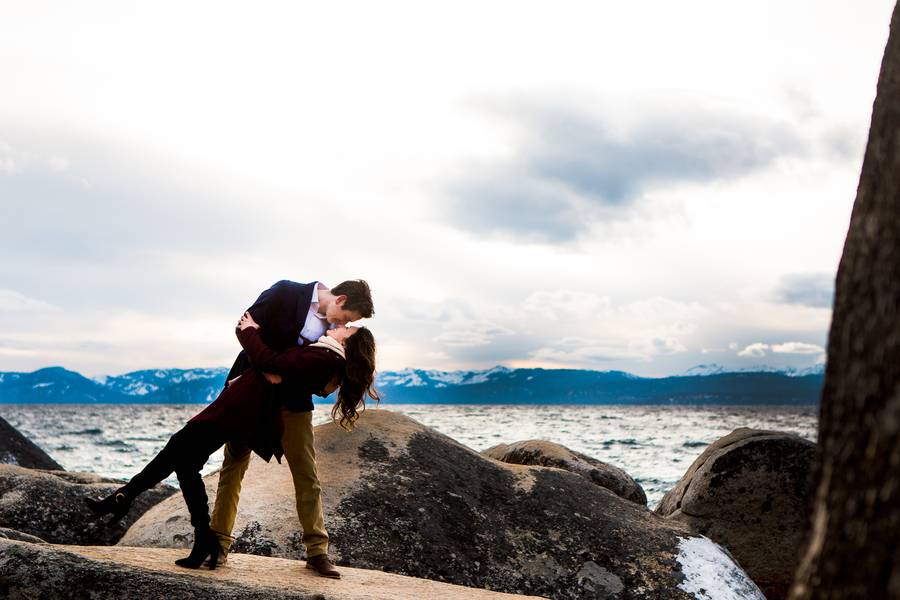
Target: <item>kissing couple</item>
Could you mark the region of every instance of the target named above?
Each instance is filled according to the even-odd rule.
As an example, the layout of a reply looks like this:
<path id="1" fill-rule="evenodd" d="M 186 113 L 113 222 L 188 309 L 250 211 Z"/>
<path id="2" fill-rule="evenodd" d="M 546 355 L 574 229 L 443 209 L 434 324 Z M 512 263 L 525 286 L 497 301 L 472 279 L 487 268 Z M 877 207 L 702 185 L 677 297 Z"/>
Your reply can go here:
<path id="1" fill-rule="evenodd" d="M 370 288 L 364 280 L 349 280 L 331 288 L 318 281 L 304 284 L 283 280 L 264 291 L 239 320 L 235 332 L 242 348 L 218 397 L 171 437 L 163 449 L 130 481 L 103 500 L 85 499 L 91 511 L 97 516 L 112 515 L 111 524 L 126 515 L 134 499 L 175 472 L 194 528 L 194 544 L 189 556 L 175 561 L 179 566 L 196 569 L 206 562 L 211 570 L 224 563 L 234 539 L 232 535 L 243 477 L 248 467 L 251 450 L 265 460 L 286 458 L 294 483 L 296 503 L 307 558 L 305 566 L 326 577 L 340 578 L 340 574 L 328 558 L 328 534 L 325 528 L 321 491 L 317 471 L 312 422 L 313 394 L 324 397 L 339 390 L 330 415 L 344 430 L 351 431 L 367 396 L 379 402 L 380 398 L 374 387 L 375 363 L 375 340 L 369 328 L 347 327 L 347 323 L 374 316 Z M 200 472 L 210 455 L 225 445 L 212 517 L 209 512 L 207 495 Z"/>

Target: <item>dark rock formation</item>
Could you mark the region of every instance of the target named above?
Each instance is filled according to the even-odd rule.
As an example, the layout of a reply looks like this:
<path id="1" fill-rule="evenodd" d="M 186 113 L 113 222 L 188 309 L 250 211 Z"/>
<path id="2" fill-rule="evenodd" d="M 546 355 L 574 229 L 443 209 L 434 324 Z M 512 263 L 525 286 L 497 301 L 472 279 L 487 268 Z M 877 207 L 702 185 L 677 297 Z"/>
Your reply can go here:
<path id="1" fill-rule="evenodd" d="M 52 470 L 64 470 L 61 466 L 39 447 L 24 436 L 4 419 L 0 416 L 0 463 L 16 465 L 29 468 Z"/>
<path id="2" fill-rule="evenodd" d="M 382 409 L 366 410 L 353 433 L 344 432 L 331 423 L 315 427 L 319 474 L 323 489 L 326 522 L 331 538 L 331 555 L 341 565 L 374 569 L 501 591 L 542 595 L 552 598 L 678 599 L 695 597 L 688 591 L 716 585 L 744 598 L 762 598 L 757 588 L 721 548 L 702 538 L 693 538 L 685 526 L 657 515 L 573 473 L 554 468 L 508 464 L 492 460 L 405 416 Z M 235 532 L 241 545 L 246 535 L 251 541 L 241 549 L 297 559 L 303 555 L 288 466 L 253 459 L 245 479 Z M 175 496 L 150 509 L 125 535 L 119 545 L 183 546 L 191 531 L 182 498 Z M 206 477 L 207 491 L 215 493 L 217 474 Z M 699 556 L 714 557 L 710 564 Z"/>
<path id="3" fill-rule="evenodd" d="M 121 486 L 121 482 L 86 473 L 29 469 L 12 465 L 0 465 L 0 525 L 32 535 L 51 543 L 76 544 L 114 544 L 134 521 L 152 506 L 173 493 L 174 489 L 170 486 L 160 485 L 144 494 L 136 500 L 130 513 L 118 524 L 108 527 L 103 520 L 95 520 L 83 501 L 84 496 L 103 497 Z"/>
<path id="4" fill-rule="evenodd" d="M 436 598 L 451 600 L 511 600 L 523 597 L 370 571 L 344 568 L 341 580 L 326 579 L 315 574 L 295 561 L 246 555 L 232 555 L 227 566 L 213 571 L 203 569 L 192 571 L 175 566 L 174 561 L 185 555 L 183 551 L 143 548 L 39 545 L 0 540 L 0 597 L 12 600 L 90 598 L 94 600 L 119 600 L 123 598 L 158 599 L 281 600 L 417 600 Z"/>
<path id="5" fill-rule="evenodd" d="M 849 228 L 837 275 L 833 318 L 829 334 L 827 367 L 821 403 L 810 540 L 797 574 L 792 599 L 900 598 L 900 392 L 900 210 L 900 2 L 894 8 L 877 87 L 867 145 Z"/>
<path id="6" fill-rule="evenodd" d="M 656 512 L 686 525 L 695 532 L 704 535 L 725 546 L 770 600 L 786 597 L 804 540 L 808 494 L 808 479 L 815 448 L 814 444 L 795 435 L 779 432 L 740 428 L 713 443 L 697 458 L 677 485 L 664 496 Z"/>
<path id="7" fill-rule="evenodd" d="M 646 506 L 647 499 L 644 491 L 638 483 L 623 470 L 558 444 L 543 440 L 528 440 L 505 444 L 500 444 L 483 451 L 484 456 L 507 463 L 526 465 L 539 465 L 564 469 L 575 473 L 627 500 Z"/>

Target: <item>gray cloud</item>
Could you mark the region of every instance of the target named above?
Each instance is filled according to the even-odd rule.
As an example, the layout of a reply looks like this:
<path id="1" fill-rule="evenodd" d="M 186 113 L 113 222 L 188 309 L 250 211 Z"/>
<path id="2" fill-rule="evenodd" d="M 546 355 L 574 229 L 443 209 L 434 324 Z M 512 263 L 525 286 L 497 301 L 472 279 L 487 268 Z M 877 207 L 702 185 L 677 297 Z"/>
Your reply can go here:
<path id="1" fill-rule="evenodd" d="M 799 273 L 785 276 L 781 278 L 775 292 L 777 301 L 786 304 L 791 304 L 819 308 L 831 308 L 833 304 L 834 292 L 834 276 L 827 273 Z"/>
<path id="2" fill-rule="evenodd" d="M 454 198 L 450 211 L 455 224 L 470 231 L 494 233 L 515 233 L 524 239 L 553 242 L 568 240 L 576 237 L 586 228 L 586 222 L 578 216 L 584 208 L 577 197 L 572 197 L 571 191 L 550 181 L 536 179 L 525 170 L 510 170 L 486 169 L 471 173 L 462 181 L 453 184 L 450 190 Z"/>
<path id="3" fill-rule="evenodd" d="M 766 167 L 780 157 L 806 151 L 798 131 L 782 123 L 739 115 L 688 108 L 651 110 L 645 115 L 637 126 L 624 130 L 615 128 L 611 118 L 597 118 L 578 111 L 515 109 L 506 113 L 526 131 L 518 154 L 507 161 L 472 167 L 446 185 L 449 198 L 445 213 L 454 224 L 474 233 L 501 233 L 528 240 L 555 242 L 575 239 L 596 221 L 626 218 L 644 193 L 669 186 L 734 179 Z"/>

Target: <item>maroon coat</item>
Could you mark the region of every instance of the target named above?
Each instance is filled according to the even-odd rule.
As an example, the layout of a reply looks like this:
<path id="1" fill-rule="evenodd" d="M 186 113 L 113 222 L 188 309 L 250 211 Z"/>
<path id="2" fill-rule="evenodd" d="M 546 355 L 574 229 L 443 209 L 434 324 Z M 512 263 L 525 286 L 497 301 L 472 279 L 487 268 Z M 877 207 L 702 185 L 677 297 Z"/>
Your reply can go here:
<path id="1" fill-rule="evenodd" d="M 235 332 L 253 367 L 228 384 L 215 401 L 190 420 L 212 422 L 224 430 L 228 440 L 248 447 L 268 462 L 274 455 L 279 462 L 283 453 L 281 438 L 283 431 L 282 406 L 276 393 L 277 385 L 290 384 L 304 394 L 324 395 L 323 390 L 335 375 L 343 373 L 345 360 L 332 350 L 316 346 L 293 347 L 281 352 L 274 351 L 264 343 L 257 328 L 250 327 Z M 264 378 L 263 372 L 282 375 L 282 384 L 272 385 Z"/>

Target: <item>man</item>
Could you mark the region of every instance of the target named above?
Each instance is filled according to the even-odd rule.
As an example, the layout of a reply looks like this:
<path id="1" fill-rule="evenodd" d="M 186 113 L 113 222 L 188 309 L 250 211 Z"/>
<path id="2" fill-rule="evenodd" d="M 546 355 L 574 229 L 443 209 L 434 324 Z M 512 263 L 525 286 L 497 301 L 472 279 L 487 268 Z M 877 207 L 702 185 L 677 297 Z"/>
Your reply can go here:
<path id="1" fill-rule="evenodd" d="M 269 347 L 277 351 L 315 342 L 328 329 L 373 316 L 374 312 L 369 286 L 364 280 L 346 281 L 330 289 L 320 282 L 304 284 L 282 280 L 263 292 L 248 310 L 260 327 L 260 335 Z M 302 539 L 307 551 L 307 567 L 326 577 L 340 578 L 340 574 L 328 558 L 328 535 L 325 528 L 320 485 L 317 477 L 312 422 L 313 403 L 311 396 L 302 394 L 286 380 L 275 387 L 283 409 L 284 430 L 282 445 L 292 476 L 295 489 L 297 510 L 303 531 Z M 242 481 L 250 461 L 250 449 L 229 442 L 225 447 L 225 458 L 220 474 L 211 524 L 219 539 L 223 552 L 219 562 L 223 562 L 234 539 L 232 535 Z M 247 354 L 241 351 L 226 379 L 230 381 L 251 367 Z M 318 395 L 326 396 L 335 389 L 330 385 Z"/>

